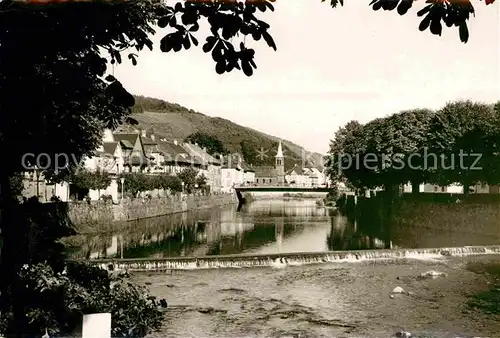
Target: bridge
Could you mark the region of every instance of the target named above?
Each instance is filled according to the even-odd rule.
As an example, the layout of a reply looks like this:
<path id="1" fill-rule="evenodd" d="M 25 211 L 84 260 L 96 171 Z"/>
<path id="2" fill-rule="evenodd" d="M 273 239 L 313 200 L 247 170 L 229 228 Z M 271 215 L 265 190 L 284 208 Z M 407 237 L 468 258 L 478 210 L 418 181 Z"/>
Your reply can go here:
<path id="1" fill-rule="evenodd" d="M 321 187 L 307 187 L 285 186 L 239 186 L 234 188 L 240 205 L 245 203 L 245 199 L 243 195 L 244 192 L 307 192 L 322 193 L 326 193 L 330 192 L 334 190 L 333 188 Z"/>

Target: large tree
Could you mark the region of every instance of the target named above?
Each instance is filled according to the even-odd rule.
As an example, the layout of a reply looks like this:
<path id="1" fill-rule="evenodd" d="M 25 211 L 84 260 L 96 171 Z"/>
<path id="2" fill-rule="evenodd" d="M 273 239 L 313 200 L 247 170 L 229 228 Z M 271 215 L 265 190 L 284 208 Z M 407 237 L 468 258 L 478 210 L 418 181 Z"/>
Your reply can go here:
<path id="1" fill-rule="evenodd" d="M 380 171 L 378 180 L 379 184 L 388 187 L 412 182 L 412 192 L 418 192 L 419 184 L 426 181 L 429 176 L 424 164 L 425 148 L 427 145 L 427 139 L 429 131 L 429 126 L 433 116 L 433 112 L 427 109 L 417 109 L 413 110 L 403 111 L 380 120 L 373 128 L 368 128 L 371 132 L 373 136 L 369 138 L 376 144 L 368 149 L 374 153 L 379 160 Z"/>
<path id="2" fill-rule="evenodd" d="M 367 139 L 364 134 L 364 126 L 356 121 L 350 121 L 343 127 L 339 128 L 334 137 L 330 143 L 330 147 L 326 161 L 326 172 L 332 182 L 343 182 L 348 183 L 353 189 L 362 189 L 370 186 L 371 176 L 371 172 L 364 167 L 363 162 L 363 157 L 366 151 Z"/>
<path id="3" fill-rule="evenodd" d="M 434 182 L 442 184 L 461 183 L 464 187 L 464 192 L 469 193 L 469 186 L 480 182 L 496 184 L 494 175 L 495 165 L 499 161 L 498 152 L 498 137 L 499 123 L 498 116 L 491 105 L 469 101 L 456 101 L 447 104 L 437 112 L 431 123 L 429 131 L 429 153 L 435 157 L 437 161 L 434 166 Z"/>
<path id="4" fill-rule="evenodd" d="M 353 121 L 340 128 L 330 145 L 328 168 L 327 172 L 332 180 L 344 179 L 357 189 L 383 186 L 388 192 L 394 187 L 408 182 L 412 183 L 413 192 L 418 192 L 419 183 L 432 183 L 443 185 L 458 183 L 463 185 L 466 194 L 469 186 L 480 182 L 495 185 L 500 183 L 500 104 L 491 105 L 469 101 L 455 101 L 447 104 L 436 112 L 426 109 L 417 109 L 401 112 L 387 117 L 375 119 L 363 125 Z"/>

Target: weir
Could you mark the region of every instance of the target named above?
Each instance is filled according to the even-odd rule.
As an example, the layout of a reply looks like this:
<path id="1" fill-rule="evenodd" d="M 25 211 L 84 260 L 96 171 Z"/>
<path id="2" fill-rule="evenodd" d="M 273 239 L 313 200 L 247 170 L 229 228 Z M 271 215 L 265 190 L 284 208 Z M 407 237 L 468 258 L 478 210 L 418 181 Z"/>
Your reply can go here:
<path id="1" fill-rule="evenodd" d="M 433 259 L 451 256 L 462 256 L 500 254 L 500 245 L 493 246 L 473 246 L 442 248 L 412 249 L 359 250 L 355 251 L 340 251 L 293 253 L 259 254 L 219 255 L 195 257 L 155 258 L 109 259 L 89 260 L 89 264 L 109 270 L 146 271 L 187 270 L 199 269 L 228 268 L 271 267 L 279 267 L 299 265 L 341 262 L 357 262 L 370 260 L 413 259 Z"/>

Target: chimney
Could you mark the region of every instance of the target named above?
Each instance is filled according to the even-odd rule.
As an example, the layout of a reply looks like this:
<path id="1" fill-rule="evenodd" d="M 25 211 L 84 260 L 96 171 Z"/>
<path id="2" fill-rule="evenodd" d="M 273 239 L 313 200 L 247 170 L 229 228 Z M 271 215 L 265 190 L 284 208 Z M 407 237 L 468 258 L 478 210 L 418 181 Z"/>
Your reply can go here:
<path id="1" fill-rule="evenodd" d="M 207 148 L 205 147 L 203 147 L 203 151 L 206 153 L 207 152 Z"/>
<path id="2" fill-rule="evenodd" d="M 178 142 L 175 138 L 174 141 L 173 141 L 175 145 L 178 145 Z"/>
<path id="3" fill-rule="evenodd" d="M 146 137 L 147 135 L 146 129 L 142 129 L 141 131 L 141 135 L 142 137 Z"/>
<path id="4" fill-rule="evenodd" d="M 194 144 L 196 145 L 194 146 L 198 146 L 198 143 L 195 142 Z"/>

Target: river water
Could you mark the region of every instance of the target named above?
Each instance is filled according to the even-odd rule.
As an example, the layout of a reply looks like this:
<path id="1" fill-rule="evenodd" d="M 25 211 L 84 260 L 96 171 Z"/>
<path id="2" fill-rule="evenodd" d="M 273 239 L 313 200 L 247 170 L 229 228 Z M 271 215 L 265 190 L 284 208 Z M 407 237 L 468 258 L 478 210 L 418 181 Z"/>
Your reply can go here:
<path id="1" fill-rule="evenodd" d="M 396 331 L 409 331 L 416 337 L 500 337 L 500 316 L 472 310 L 467 305 L 468 297 L 476 292 L 488 289 L 490 281 L 484 274 L 478 274 L 469 268 L 471 264 L 499 264 L 498 255 L 469 257 L 422 257 L 418 259 L 370 260 L 338 262 L 311 265 L 229 269 L 202 269 L 149 273 L 131 273 L 135 282 L 147 285 L 154 295 L 168 299 L 169 305 L 162 330 L 150 337 L 218 337 L 293 338 L 320 337 L 392 337 Z M 474 245 L 500 245 L 500 237 L 471 232 L 467 234 L 444 232 L 437 228 L 428 228 L 424 231 L 410 227 L 395 228 L 353 222 L 331 209 L 317 207 L 314 200 L 258 200 L 238 211 L 235 206 L 197 211 L 131 223 L 126 231 L 105 236 L 89 236 L 83 245 L 72 252 L 74 258 L 157 258 L 166 257 L 240 254 L 261 254 L 370 249 L 444 247 Z M 409 293 L 390 294 L 397 285 Z M 435 277 L 422 277 L 428 272 L 433 272 Z"/>
<path id="2" fill-rule="evenodd" d="M 74 258 L 149 258 L 238 254 L 243 253 L 256 254 L 304 252 L 319 252 L 331 250 L 351 250 L 395 248 L 418 248 L 500 244 L 500 236 L 494 236 L 473 232 L 469 233 L 442 231 L 437 227 L 422 230 L 412 227 L 385 228 L 375 223 L 361 224 L 349 220 L 332 209 L 317 206 L 314 199 L 301 200 L 258 200 L 239 210 L 234 205 L 208 210 L 201 210 L 132 222 L 124 232 L 106 235 L 87 236 L 83 244 L 71 253 Z"/>

